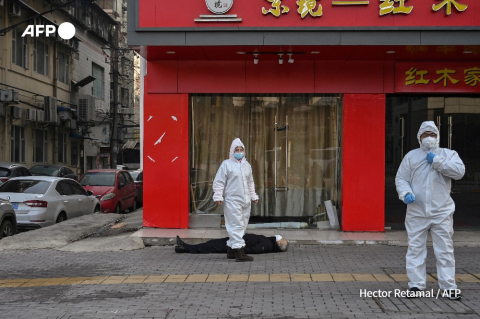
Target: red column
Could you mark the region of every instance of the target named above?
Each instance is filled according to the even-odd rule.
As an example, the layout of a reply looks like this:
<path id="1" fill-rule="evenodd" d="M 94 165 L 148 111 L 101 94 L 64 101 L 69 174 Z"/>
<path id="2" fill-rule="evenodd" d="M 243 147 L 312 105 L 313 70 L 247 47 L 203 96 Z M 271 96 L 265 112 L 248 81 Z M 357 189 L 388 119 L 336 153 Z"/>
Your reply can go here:
<path id="1" fill-rule="evenodd" d="M 385 194 L 385 118 L 385 94 L 344 94 L 343 99 L 343 126 L 342 149 L 342 230 L 347 231 L 384 231 L 385 206 L 384 202 Z"/>
<path id="2" fill-rule="evenodd" d="M 144 171 L 144 193 L 143 226 L 148 227 L 171 228 L 188 228 L 189 208 L 189 103 L 188 94 L 145 94 L 144 105 L 144 151 L 143 155 Z"/>

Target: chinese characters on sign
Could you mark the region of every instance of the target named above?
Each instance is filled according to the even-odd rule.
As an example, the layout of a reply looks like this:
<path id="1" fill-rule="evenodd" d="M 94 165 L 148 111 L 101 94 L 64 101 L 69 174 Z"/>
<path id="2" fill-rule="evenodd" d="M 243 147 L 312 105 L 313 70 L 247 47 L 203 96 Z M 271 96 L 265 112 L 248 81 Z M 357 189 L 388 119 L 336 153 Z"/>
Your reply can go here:
<path id="1" fill-rule="evenodd" d="M 379 0 L 380 4 L 379 16 L 383 16 L 389 14 L 410 14 L 415 7 L 406 5 L 407 0 Z M 321 17 L 323 13 L 323 8 L 320 2 L 322 0 L 298 0 L 296 3 L 298 7 L 297 11 L 300 15 L 302 19 L 309 15 L 313 17 Z M 423 4 L 430 1 L 441 2 L 436 4 L 432 3 L 432 11 L 437 12 L 445 7 L 445 14 L 449 16 L 452 12 L 452 6 L 459 12 L 465 11 L 469 6 L 460 3 L 456 0 L 423 0 Z M 282 1 L 288 2 L 286 0 L 265 0 L 271 3 L 271 8 L 267 10 L 264 6 L 261 11 L 265 15 L 270 13 L 276 17 L 278 17 L 282 14 L 287 14 L 290 10 L 288 6 L 282 5 Z M 347 6 L 370 5 L 370 1 L 340 1 L 331 1 L 332 6 Z"/>
<path id="2" fill-rule="evenodd" d="M 420 84 L 424 84 L 426 85 L 430 83 L 430 79 L 425 78 L 430 73 L 426 70 L 419 70 L 416 68 L 412 67 L 404 74 L 406 75 L 405 82 L 405 86 Z M 440 70 L 436 70 L 436 74 L 441 76 L 433 80 L 433 84 L 442 83 L 445 88 L 450 83 L 455 85 L 460 81 L 453 77 L 457 75 L 457 71 L 451 69 L 445 68 Z M 476 67 L 464 70 L 464 83 L 471 86 L 476 86 L 480 80 L 480 69 Z"/>
<path id="3" fill-rule="evenodd" d="M 435 63 L 417 63 L 413 66 L 409 63 L 396 63 L 395 88 L 395 92 L 433 92 L 438 91 L 465 92 L 480 92 L 480 65 L 474 65 L 467 63 L 445 63 L 441 64 Z"/>

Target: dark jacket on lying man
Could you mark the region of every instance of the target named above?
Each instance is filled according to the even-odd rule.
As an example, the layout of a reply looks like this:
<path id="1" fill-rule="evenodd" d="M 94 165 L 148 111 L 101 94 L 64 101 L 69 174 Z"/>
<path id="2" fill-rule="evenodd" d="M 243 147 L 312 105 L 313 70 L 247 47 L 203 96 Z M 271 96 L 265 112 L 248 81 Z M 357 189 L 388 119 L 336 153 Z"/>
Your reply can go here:
<path id="1" fill-rule="evenodd" d="M 268 237 L 262 235 L 250 234 L 245 234 L 243 237 L 245 244 L 244 250 L 246 254 L 258 254 L 287 251 L 288 246 L 288 242 L 279 235 Z M 207 242 L 195 245 L 191 245 L 184 243 L 177 235 L 177 245 L 174 250 L 178 253 L 207 254 L 216 253 L 227 253 L 227 245 L 228 237 L 219 239 L 208 240 Z"/>

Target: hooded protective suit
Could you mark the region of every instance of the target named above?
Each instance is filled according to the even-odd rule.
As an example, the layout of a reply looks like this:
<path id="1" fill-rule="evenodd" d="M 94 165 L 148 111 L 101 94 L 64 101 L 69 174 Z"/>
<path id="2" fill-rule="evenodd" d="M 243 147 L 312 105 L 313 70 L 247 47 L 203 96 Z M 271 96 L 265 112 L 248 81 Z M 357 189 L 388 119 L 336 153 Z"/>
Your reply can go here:
<path id="1" fill-rule="evenodd" d="M 234 158 L 234 151 L 237 146 L 245 148 L 239 137 L 233 140 L 230 148 L 229 159 L 222 162 L 218 170 L 213 183 L 213 189 L 214 193 L 213 198 L 214 202 L 222 201 L 224 204 L 224 213 L 226 228 L 229 235 L 229 239 L 226 245 L 233 249 L 238 249 L 245 246 L 245 242 L 243 238 L 247 227 L 251 209 L 251 201 L 258 200 L 258 196 L 255 192 L 255 188 L 251 166 L 247 161 L 245 157 L 240 161 Z"/>
<path id="2" fill-rule="evenodd" d="M 405 222 L 409 245 L 406 257 L 406 268 L 410 288 L 416 287 L 422 290 L 426 288 L 426 268 L 425 261 L 427 254 L 426 243 L 429 229 L 431 231 L 432 241 L 437 263 L 438 282 L 441 289 L 456 289 L 455 276 L 455 263 L 452 237 L 453 233 L 453 216 L 455 205 L 450 195 L 451 187 L 451 179 L 460 180 L 465 172 L 465 166 L 456 151 L 439 147 L 439 132 L 433 121 L 423 122 L 417 135 L 420 147 L 409 152 L 404 158 L 398 170 L 395 181 L 399 199 L 403 201 L 408 192 L 415 197 L 414 202 L 408 204 Z M 423 145 L 420 136 L 427 131 L 435 132 L 437 136 L 436 144 L 430 149 Z M 426 160 L 429 152 L 436 154 L 431 164 Z"/>

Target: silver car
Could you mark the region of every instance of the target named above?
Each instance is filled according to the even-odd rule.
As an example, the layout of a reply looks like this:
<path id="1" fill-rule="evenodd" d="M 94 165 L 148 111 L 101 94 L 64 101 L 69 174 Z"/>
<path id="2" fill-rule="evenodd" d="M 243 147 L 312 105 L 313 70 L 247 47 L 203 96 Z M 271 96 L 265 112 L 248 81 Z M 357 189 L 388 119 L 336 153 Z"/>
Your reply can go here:
<path id="1" fill-rule="evenodd" d="M 0 239 L 4 237 L 13 236 L 16 232 L 16 228 L 17 224 L 16 219 L 15 212 L 11 203 L 7 200 L 0 198 Z"/>
<path id="2" fill-rule="evenodd" d="M 93 196 L 91 192 L 87 191 L 79 184 L 71 179 L 45 176 L 31 176 L 25 177 L 12 178 L 0 186 L 0 197 L 8 200 L 11 202 L 16 214 L 18 228 L 27 229 L 33 229 L 48 226 L 72 218 L 101 211 L 99 200 Z"/>

